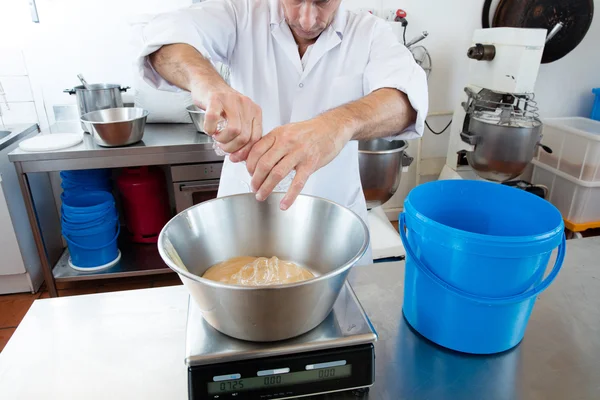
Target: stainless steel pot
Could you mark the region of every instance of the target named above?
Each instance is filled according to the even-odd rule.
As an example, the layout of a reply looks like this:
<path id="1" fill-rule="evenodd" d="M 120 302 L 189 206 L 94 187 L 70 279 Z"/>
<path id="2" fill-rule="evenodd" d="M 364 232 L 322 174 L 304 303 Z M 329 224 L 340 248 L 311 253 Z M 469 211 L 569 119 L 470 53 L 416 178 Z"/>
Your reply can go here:
<path id="1" fill-rule="evenodd" d="M 112 108 L 119 108 L 124 106 L 121 93 L 127 91 L 130 87 L 121 87 L 120 85 L 112 84 L 91 84 L 87 90 L 84 86 L 77 86 L 72 89 L 68 89 L 64 90 L 65 93 L 76 94 L 78 108 L 80 117 L 90 112 L 100 110 Z M 89 132 L 88 127 L 82 123 L 82 127 L 84 131 Z"/>
<path id="2" fill-rule="evenodd" d="M 478 175 L 485 179 L 498 182 L 504 182 L 520 176 L 533 158 L 542 137 L 542 122 L 536 119 L 529 120 L 519 125 L 501 125 L 488 122 L 484 119 L 471 115 L 467 132 L 460 133 L 462 140 L 474 146 L 474 150 L 467 153 L 467 160 L 469 164 Z"/>
<path id="3" fill-rule="evenodd" d="M 414 159 L 405 154 L 405 150 L 409 147 L 406 141 L 391 141 L 384 139 L 374 139 L 376 140 L 363 141 L 359 142 L 359 164 L 361 181 L 368 208 L 373 208 L 381 205 L 388 201 L 395 193 L 399 186 L 402 174 L 404 168 L 410 166 Z"/>
<path id="4" fill-rule="evenodd" d="M 84 125 L 88 126 L 94 140 L 98 145 L 106 147 L 113 147 L 124 146 L 136 143 L 142 140 L 148 113 L 149 112 L 141 108 L 123 107 L 94 111 L 83 115 L 81 120 Z"/>
<path id="5" fill-rule="evenodd" d="M 351 268 L 365 252 L 369 243 L 368 228 L 359 216 L 348 209 L 324 199 L 301 195 L 289 210 L 281 212 L 279 205 L 284 193 L 274 193 L 264 202 L 257 202 L 253 194 L 241 194 L 208 201 L 190 208 L 173 218 L 163 229 L 159 237 L 158 248 L 161 256 L 168 266 L 177 272 L 193 298 L 199 306 L 205 320 L 216 329 L 230 336 L 244 340 L 266 342 L 286 339 L 300 335 L 318 326 L 329 314 Z M 201 278 L 202 274 L 212 265 L 237 256 L 275 256 L 298 263 L 312 270 L 318 277 L 301 283 L 266 287 L 251 287 L 228 285 Z"/>

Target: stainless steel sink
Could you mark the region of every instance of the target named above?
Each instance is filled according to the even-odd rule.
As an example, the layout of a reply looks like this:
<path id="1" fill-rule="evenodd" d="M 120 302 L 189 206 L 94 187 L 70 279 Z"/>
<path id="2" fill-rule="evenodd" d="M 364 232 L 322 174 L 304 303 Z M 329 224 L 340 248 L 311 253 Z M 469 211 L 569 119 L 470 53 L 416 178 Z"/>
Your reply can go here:
<path id="1" fill-rule="evenodd" d="M 31 124 L 23 123 L 25 124 L 4 125 L 0 125 L 0 152 L 7 148 L 35 133 L 38 129 L 37 124 Z"/>

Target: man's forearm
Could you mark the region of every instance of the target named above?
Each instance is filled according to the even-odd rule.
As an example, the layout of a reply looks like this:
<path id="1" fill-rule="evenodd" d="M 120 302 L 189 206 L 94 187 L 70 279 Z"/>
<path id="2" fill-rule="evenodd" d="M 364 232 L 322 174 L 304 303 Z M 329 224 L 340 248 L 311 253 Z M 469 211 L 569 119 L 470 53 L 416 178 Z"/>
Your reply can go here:
<path id="1" fill-rule="evenodd" d="M 395 89 L 385 88 L 376 91 L 358 100 L 336 108 L 324 113 L 316 118 L 321 118 L 328 123 L 342 128 L 340 133 L 344 140 L 367 140 L 395 135 L 415 123 L 417 114 L 405 94 Z"/>
<path id="2" fill-rule="evenodd" d="M 202 89 L 201 92 L 207 93 L 213 88 L 223 85 L 227 85 L 219 73 L 215 70 L 210 61 L 205 58 L 192 46 L 185 44 L 173 44 L 164 46 L 149 56 L 151 64 L 158 73 L 165 79 L 172 84 L 182 89 L 190 91 L 195 87 Z"/>

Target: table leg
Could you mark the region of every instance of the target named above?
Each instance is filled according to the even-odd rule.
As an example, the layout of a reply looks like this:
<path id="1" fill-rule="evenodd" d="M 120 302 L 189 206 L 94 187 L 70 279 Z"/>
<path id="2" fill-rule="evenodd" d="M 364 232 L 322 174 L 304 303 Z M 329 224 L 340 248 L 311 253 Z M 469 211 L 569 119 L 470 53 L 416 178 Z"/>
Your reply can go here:
<path id="1" fill-rule="evenodd" d="M 36 246 L 40 259 L 46 285 L 51 297 L 57 297 L 58 295 L 53 275 L 52 270 L 43 240 L 40 227 L 35 208 L 27 176 L 23 171 L 22 166 L 20 162 L 14 162 L 15 167 L 25 206 Z"/>

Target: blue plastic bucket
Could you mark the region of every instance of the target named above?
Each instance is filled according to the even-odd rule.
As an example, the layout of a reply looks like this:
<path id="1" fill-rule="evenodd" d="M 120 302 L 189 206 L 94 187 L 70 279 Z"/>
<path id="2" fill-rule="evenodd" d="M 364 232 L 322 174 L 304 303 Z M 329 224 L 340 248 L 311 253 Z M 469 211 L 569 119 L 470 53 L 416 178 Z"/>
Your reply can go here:
<path id="1" fill-rule="evenodd" d="M 112 187 L 90 186 L 80 186 L 75 188 L 67 188 L 69 189 L 63 187 L 63 191 L 61 194 L 61 202 L 65 203 L 64 202 L 67 197 L 69 197 L 86 194 L 93 191 L 101 191 L 105 192 L 112 193 Z"/>
<path id="2" fill-rule="evenodd" d="M 592 109 L 591 118 L 591 119 L 595 120 L 600 121 L 600 88 L 595 88 L 591 91 L 595 96 Z"/>
<path id="3" fill-rule="evenodd" d="M 72 240 L 72 238 L 68 235 L 64 235 L 69 249 L 72 264 L 79 268 L 93 268 L 107 264 L 113 261 L 118 257 L 119 253 L 117 242 L 120 230 L 120 226 L 117 224 L 116 232 L 114 232 L 111 240 L 105 243 L 101 243 L 90 245 L 83 245 Z"/>
<path id="4" fill-rule="evenodd" d="M 111 208 L 115 208 L 115 200 L 111 193 L 100 191 L 93 191 L 70 196 L 66 196 L 63 201 L 62 208 L 63 213 L 67 215 L 76 214 L 83 214 L 106 211 Z"/>
<path id="5" fill-rule="evenodd" d="M 505 351 L 517 345 L 522 339 L 537 295 L 550 285 L 562 266 L 565 250 L 564 226 L 560 212 L 548 202 L 524 191 L 489 182 L 456 180 L 431 182 L 417 187 L 410 192 L 405 202 L 405 211 L 400 217 L 400 234 L 406 250 L 405 292 L 403 309 L 406 319 L 416 331 L 437 344 L 458 351 L 477 354 L 490 354 Z M 557 246 L 559 251 L 554 268 L 544 280 L 544 275 L 552 252 Z"/>
<path id="6" fill-rule="evenodd" d="M 85 170 L 61 171 L 60 174 L 62 181 L 61 186 L 63 190 L 61 197 L 63 202 L 66 197 L 84 192 L 85 193 L 92 191 L 101 191 L 112 192 L 112 185 L 110 179 L 111 171 L 107 169 L 99 169 L 97 170 Z"/>
<path id="7" fill-rule="evenodd" d="M 110 169 L 93 169 L 91 170 L 79 170 L 61 171 L 60 175 L 62 179 L 68 179 L 82 181 L 105 180 L 110 179 L 111 173 Z"/>
<path id="8" fill-rule="evenodd" d="M 93 191 L 97 190 L 102 191 L 112 191 L 112 185 L 108 182 L 97 182 L 75 183 L 67 180 L 63 180 L 61 184 L 61 188 L 65 191 Z"/>
<path id="9" fill-rule="evenodd" d="M 62 230 L 63 236 L 67 237 L 69 240 L 79 245 L 88 247 L 101 246 L 110 242 L 113 238 L 118 228 L 118 218 L 106 218 L 94 225 L 86 228 L 81 228 L 68 224 L 62 224 Z"/>
<path id="10" fill-rule="evenodd" d="M 107 218 L 115 218 L 118 216 L 117 211 L 115 207 L 106 208 L 108 209 L 93 212 L 83 213 L 65 213 L 64 208 L 61 208 L 61 220 L 71 224 L 88 224 L 92 222 L 101 222 L 102 219 Z"/>
<path id="11" fill-rule="evenodd" d="M 62 227 L 68 230 L 82 230 L 94 228 L 103 224 L 108 220 L 110 221 L 114 221 L 118 220 L 116 210 L 113 209 L 109 212 L 101 216 L 96 218 L 80 219 L 72 219 L 65 217 L 67 216 L 62 215 L 61 219 L 61 223 Z M 85 215 L 86 217 L 89 215 Z"/>

